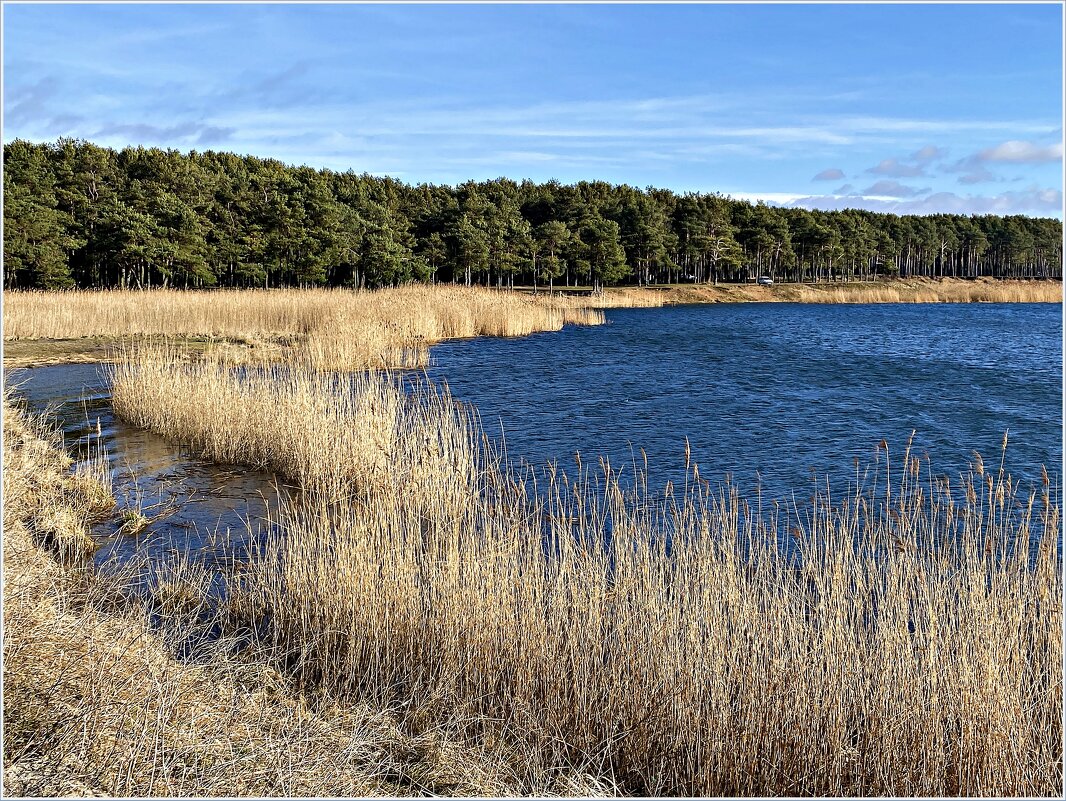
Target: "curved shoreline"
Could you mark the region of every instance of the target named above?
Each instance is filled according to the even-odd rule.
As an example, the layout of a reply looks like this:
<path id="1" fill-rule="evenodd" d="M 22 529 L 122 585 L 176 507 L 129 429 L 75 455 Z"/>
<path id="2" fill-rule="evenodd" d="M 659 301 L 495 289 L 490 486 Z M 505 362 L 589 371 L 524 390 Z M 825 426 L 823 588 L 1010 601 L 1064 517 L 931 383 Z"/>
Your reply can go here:
<path id="1" fill-rule="evenodd" d="M 665 305 L 766 302 L 826 304 L 987 302 L 992 303 L 1062 303 L 1062 281 L 1029 281 L 1002 279 L 915 279 L 807 284 L 776 284 L 770 287 L 753 284 L 674 284 L 640 288 L 628 287 L 608 288 L 600 295 L 592 295 L 587 287 L 555 288 L 551 295 L 543 287 L 535 297 L 545 308 L 562 302 L 565 322 L 593 323 L 582 319 L 580 311 L 616 307 L 657 307 Z M 122 336 L 93 329 L 92 335 L 61 337 L 20 336 L 8 339 L 8 325 L 4 323 L 3 364 L 5 369 L 68 363 L 110 361 L 112 351 L 124 341 Z M 280 343 L 291 337 L 292 332 L 278 330 L 271 337 L 261 329 L 247 336 L 230 336 L 211 332 L 177 334 L 162 327 L 157 331 L 144 331 L 141 336 L 160 336 L 192 354 L 223 350 L 229 358 L 275 361 L 284 359 L 286 347 Z M 480 290 L 485 295 L 503 294 L 527 301 L 532 295 L 532 287 L 512 290 Z M 317 298 L 337 298 L 344 290 L 305 290 L 303 296 L 311 306 Z M 212 293 L 166 290 L 170 298 L 190 297 L 199 300 Z M 218 291 L 219 303 L 231 303 L 236 292 Z M 61 306 L 66 293 L 40 293 L 37 298 L 54 298 Z M 531 330 L 549 330 L 560 323 L 538 323 L 531 325 Z M 262 290 L 236 290 L 258 298 L 272 293 Z M 421 347 L 434 342 L 425 339 L 403 344 Z M 449 292 L 448 286 L 426 292 L 427 296 Z M 278 290 L 296 299 L 302 293 L 298 290 Z M 410 294 L 408 287 L 379 293 Z M 368 318 L 361 325 L 372 326 L 383 321 Z M 142 299 L 146 292 L 130 292 L 131 297 Z M 445 335 L 435 341 L 457 338 Z M 501 329 L 499 335 L 507 335 L 511 332 Z"/>
<path id="2" fill-rule="evenodd" d="M 1041 281 L 998 279 L 914 278 L 910 279 L 891 279 L 869 282 L 856 281 L 811 283 L 780 283 L 769 286 L 750 284 L 679 284 L 649 287 L 647 291 L 661 292 L 665 304 L 772 302 L 815 303 L 956 303 L 960 302 L 1041 303 L 1063 303 L 1062 282 L 1055 280 Z"/>

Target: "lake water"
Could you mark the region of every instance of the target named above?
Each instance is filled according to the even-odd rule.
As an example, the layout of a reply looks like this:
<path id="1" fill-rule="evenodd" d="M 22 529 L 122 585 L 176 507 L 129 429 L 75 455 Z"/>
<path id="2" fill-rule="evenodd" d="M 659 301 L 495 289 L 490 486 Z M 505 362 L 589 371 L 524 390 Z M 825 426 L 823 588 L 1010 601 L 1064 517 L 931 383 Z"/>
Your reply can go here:
<path id="1" fill-rule="evenodd" d="M 642 447 L 648 455 L 651 485 L 683 479 L 686 437 L 703 477 L 717 482 L 729 474 L 743 492 L 759 484 L 772 498 L 810 487 L 812 476 L 840 487 L 856 477 L 855 462 L 871 463 L 882 438 L 898 456 L 914 430 L 914 455 L 929 455 L 933 472 L 955 476 L 968 467 L 975 449 L 998 467 L 1004 431 L 1009 431 L 1006 465 L 1015 478 L 1039 482 L 1041 464 L 1057 478 L 1062 463 L 1062 309 L 1052 304 L 926 304 L 870 305 L 717 304 L 606 311 L 608 324 L 514 339 L 481 338 L 443 343 L 433 348 L 430 378 L 447 382 L 456 397 L 477 406 L 487 431 L 504 436 L 510 458 L 540 464 L 553 459 L 568 468 L 579 450 L 586 464 L 605 454 L 615 466 L 632 463 Z"/>
<path id="2" fill-rule="evenodd" d="M 607 311 L 608 324 L 512 339 L 484 338 L 443 343 L 433 348 L 430 380 L 447 382 L 456 397 L 477 407 L 488 433 L 505 442 L 511 461 L 540 465 L 554 459 L 567 470 L 579 450 L 586 465 L 605 455 L 615 468 L 648 458 L 650 488 L 683 481 L 686 437 L 703 478 L 718 482 L 730 476 L 744 494 L 760 487 L 765 498 L 809 495 L 812 479 L 841 491 L 856 478 L 855 460 L 870 464 L 883 437 L 898 457 L 913 429 L 916 455 L 929 455 L 934 473 L 954 475 L 966 469 L 976 449 L 997 466 L 1004 430 L 1010 430 L 1006 469 L 1024 482 L 1040 483 L 1040 465 L 1046 465 L 1057 485 L 1062 461 L 1062 325 L 1058 305 L 855 305 L 724 304 Z M 13 372 L 19 395 L 35 412 L 50 410 L 77 455 L 98 444 L 109 454 L 121 507 L 142 509 L 154 522 L 134 538 L 117 533 L 119 519 L 99 527 L 99 565 L 143 555 L 156 565 L 180 554 L 222 568 L 257 538 L 262 518 L 277 515 L 280 482 L 273 474 L 207 463 L 182 446 L 126 424 L 113 415 L 103 369 L 98 365 L 61 365 Z"/>
<path id="3" fill-rule="evenodd" d="M 119 515 L 96 526 L 93 534 L 101 545 L 94 558 L 99 567 L 120 568 L 136 556 L 156 565 L 186 558 L 219 570 L 231 569 L 234 559 L 243 560 L 251 543 L 261 534 L 265 518 L 278 519 L 279 500 L 292 492 L 272 473 L 206 462 L 186 447 L 125 423 L 113 414 L 105 366 L 97 364 L 74 364 L 5 371 L 8 381 L 17 386 L 16 394 L 33 412 L 45 414 L 62 431 L 67 447 L 78 461 L 100 452 L 106 453 L 112 472 L 114 489 L 120 510 L 139 510 L 152 522 L 134 537 L 119 532 L 122 520 Z"/>

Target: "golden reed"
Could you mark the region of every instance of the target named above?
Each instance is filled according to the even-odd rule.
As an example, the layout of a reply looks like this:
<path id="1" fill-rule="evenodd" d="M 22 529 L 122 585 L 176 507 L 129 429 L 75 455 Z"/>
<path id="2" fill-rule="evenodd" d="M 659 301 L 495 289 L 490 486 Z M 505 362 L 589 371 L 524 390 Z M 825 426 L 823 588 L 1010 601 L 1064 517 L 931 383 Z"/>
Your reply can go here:
<path id="1" fill-rule="evenodd" d="M 557 331 L 566 324 L 601 324 L 605 316 L 597 309 L 613 305 L 662 305 L 659 293 L 628 290 L 602 297 L 575 297 L 543 293 L 532 295 L 479 288 L 410 285 L 394 289 L 360 292 L 320 289 L 205 291 L 155 290 L 145 291 L 7 292 L 3 302 L 4 340 L 62 339 L 96 337 L 119 340 L 147 336 L 209 339 L 208 352 L 227 362 L 297 361 L 320 369 L 351 369 L 422 366 L 428 362 L 428 347 L 440 340 L 481 336 L 523 336 L 537 331 Z"/>
<path id="2" fill-rule="evenodd" d="M 1058 504 L 1048 483 L 1025 496 L 1009 476 L 977 466 L 957 492 L 927 475 L 909 450 L 888 463 L 887 443 L 867 490 L 815 499 L 805 508 L 755 510 L 729 488 L 712 490 L 692 467 L 687 487 L 657 498 L 622 482 L 610 464 L 580 464 L 571 476 L 552 468 L 536 477 L 515 475 L 484 438 L 476 418 L 441 391 L 426 386 L 411 394 L 387 375 L 329 375 L 309 369 L 240 373 L 212 363 L 185 364 L 164 350 L 127 353 L 113 374 L 115 409 L 132 422 L 191 444 L 208 458 L 272 468 L 299 482 L 304 491 L 229 590 L 225 616 L 233 630 L 258 632 L 257 648 L 302 688 L 339 700 L 398 710 L 412 726 L 457 720 L 462 737 L 507 757 L 523 788 L 542 786 L 543 776 L 566 770 L 604 777 L 624 793 L 700 795 L 1059 795 L 1062 790 L 1062 591 Z"/>

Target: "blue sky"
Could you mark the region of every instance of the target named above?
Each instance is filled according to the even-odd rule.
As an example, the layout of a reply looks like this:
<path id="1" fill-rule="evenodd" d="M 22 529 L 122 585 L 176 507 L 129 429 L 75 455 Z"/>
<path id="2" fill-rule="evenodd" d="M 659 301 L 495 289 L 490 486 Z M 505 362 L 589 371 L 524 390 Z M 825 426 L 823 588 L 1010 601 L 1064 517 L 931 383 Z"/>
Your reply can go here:
<path id="1" fill-rule="evenodd" d="M 453 183 L 502 176 L 569 182 L 588 179 L 707 192 L 820 208 L 856 207 L 903 212 L 1017 213 L 1062 216 L 1062 8 L 1058 5 L 715 5 L 681 6 L 522 5 L 4 5 L 4 139 L 50 140 L 67 135 L 114 147 L 134 144 L 247 153 L 320 167 L 392 175 L 408 182 Z"/>

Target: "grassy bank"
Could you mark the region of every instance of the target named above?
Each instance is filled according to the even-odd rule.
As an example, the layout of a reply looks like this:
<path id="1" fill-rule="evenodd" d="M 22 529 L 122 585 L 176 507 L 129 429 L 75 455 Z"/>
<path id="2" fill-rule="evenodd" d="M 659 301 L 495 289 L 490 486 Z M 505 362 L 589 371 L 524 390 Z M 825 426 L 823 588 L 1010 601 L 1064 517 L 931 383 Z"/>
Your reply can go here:
<path id="1" fill-rule="evenodd" d="M 355 369 L 399 366 L 416 367 L 427 363 L 429 346 L 441 340 L 479 336 L 523 336 L 534 332 L 558 330 L 567 324 L 600 324 L 604 314 L 590 305 L 661 303 L 657 295 L 633 291 L 599 299 L 535 296 L 477 288 L 409 286 L 381 291 L 308 290 L 187 292 L 183 291 L 6 292 L 3 307 L 5 362 L 9 365 L 88 359 L 105 355 L 116 342 L 133 337 L 155 336 L 179 339 L 186 348 L 230 363 L 286 361 L 309 365 L 318 369 Z"/>
<path id="2" fill-rule="evenodd" d="M 970 280 L 958 279 L 931 279 L 915 278 L 863 282 L 800 284 L 782 283 L 767 287 L 754 284 L 732 285 L 728 284 L 710 285 L 677 284 L 655 288 L 663 293 L 665 303 L 762 302 L 835 303 L 960 303 L 980 302 L 1009 303 L 1023 302 L 1063 303 L 1062 282 L 985 279 Z"/>
<path id="3" fill-rule="evenodd" d="M 478 336 L 521 336 L 540 331 L 555 331 L 567 324 L 602 324 L 602 308 L 655 306 L 684 303 L 747 302 L 860 303 L 935 302 L 1062 302 L 1062 282 L 1044 281 L 910 279 L 872 283 L 781 284 L 770 287 L 751 285 L 674 285 L 649 288 L 612 288 L 600 295 L 562 290 L 552 295 L 445 286 L 410 286 L 373 292 L 337 290 L 134 291 L 6 292 L 3 309 L 5 367 L 110 360 L 118 343 L 131 338 L 164 337 L 179 342 L 187 352 L 233 364 L 291 362 L 323 369 L 352 369 L 425 366 L 429 347 L 442 340 Z"/>
<path id="4" fill-rule="evenodd" d="M 1062 790 L 1062 596 L 1058 504 L 1044 490 L 1026 498 L 1001 470 L 977 465 L 954 495 L 908 453 L 883 458 L 865 492 L 758 512 L 730 490 L 711 491 L 692 466 L 689 486 L 660 501 L 622 490 L 610 465 L 582 466 L 571 477 L 549 471 L 534 498 L 483 442 L 476 420 L 436 390 L 407 397 L 391 379 L 373 375 L 328 376 L 300 368 L 271 379 L 239 376 L 215 363 L 184 364 L 165 351 L 133 353 L 115 369 L 114 402 L 119 415 L 191 445 L 211 459 L 270 467 L 301 483 L 303 501 L 285 511 L 282 529 L 232 585 L 224 617 L 232 631 L 256 632 L 255 651 L 297 685 L 343 703 L 395 709 L 406 726 L 448 725 L 457 737 L 504 758 L 521 792 L 535 792 L 548 777 L 575 772 L 598 776 L 628 793 L 707 795 L 1060 795 Z"/>
<path id="5" fill-rule="evenodd" d="M 85 560 L 92 551 L 89 524 L 115 509 L 106 487 L 90 475 L 71 475 L 70 461 L 51 434 L 5 401 L 3 454 L 4 788 L 6 796 L 224 796 L 513 795 L 520 789 L 507 760 L 456 739 L 446 718 L 416 729 L 401 726 L 394 712 L 365 704 L 337 704 L 301 693 L 272 665 L 282 661 L 278 656 L 230 637 L 199 648 L 191 659 L 183 646 L 217 622 L 217 611 L 207 612 L 200 571 L 177 561 L 146 597 L 131 596 L 121 579 L 106 581 L 89 570 Z M 549 777 L 536 791 L 598 796 L 611 792 L 609 786 L 572 772 Z"/>

